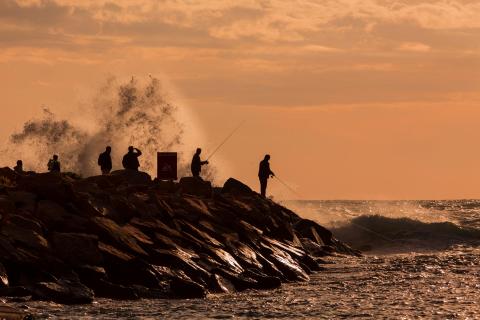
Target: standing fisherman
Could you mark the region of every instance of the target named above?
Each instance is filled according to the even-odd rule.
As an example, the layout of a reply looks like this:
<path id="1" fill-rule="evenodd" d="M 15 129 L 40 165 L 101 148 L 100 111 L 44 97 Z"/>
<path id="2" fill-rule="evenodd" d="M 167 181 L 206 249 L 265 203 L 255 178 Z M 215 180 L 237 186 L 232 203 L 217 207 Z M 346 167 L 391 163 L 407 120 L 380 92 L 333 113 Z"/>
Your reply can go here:
<path id="1" fill-rule="evenodd" d="M 270 158 L 270 155 L 266 154 L 268 155 L 265 155 L 264 160 L 261 161 L 259 167 L 259 172 L 258 174 L 260 182 L 261 195 L 264 197 L 266 196 L 266 192 L 268 179 L 269 177 L 273 177 L 276 175 L 271 171 L 269 162 Z"/>
<path id="2" fill-rule="evenodd" d="M 59 161 L 58 160 L 58 155 L 53 155 L 53 158 L 49 160 L 48 165 L 48 170 L 51 172 L 60 172 L 61 170 L 61 166 Z"/>
<path id="3" fill-rule="evenodd" d="M 111 147 L 109 146 L 107 146 L 105 152 L 101 153 L 99 156 L 98 161 L 98 165 L 100 166 L 102 174 L 104 175 L 109 174 L 112 169 L 111 149 Z"/>
<path id="4" fill-rule="evenodd" d="M 122 163 L 124 168 L 128 170 L 132 170 L 137 171 L 140 166 L 139 160 L 138 159 L 142 154 L 142 153 L 139 149 L 132 147 L 134 146 L 129 146 L 128 151 L 128 152 L 123 158 Z"/>
<path id="5" fill-rule="evenodd" d="M 200 156 L 201 152 L 202 152 L 201 148 L 197 148 L 196 152 L 193 157 L 192 159 L 191 166 L 191 170 L 193 177 L 199 177 L 201 171 L 201 167 L 204 165 L 209 164 L 209 162 L 207 161 L 201 161 Z"/>

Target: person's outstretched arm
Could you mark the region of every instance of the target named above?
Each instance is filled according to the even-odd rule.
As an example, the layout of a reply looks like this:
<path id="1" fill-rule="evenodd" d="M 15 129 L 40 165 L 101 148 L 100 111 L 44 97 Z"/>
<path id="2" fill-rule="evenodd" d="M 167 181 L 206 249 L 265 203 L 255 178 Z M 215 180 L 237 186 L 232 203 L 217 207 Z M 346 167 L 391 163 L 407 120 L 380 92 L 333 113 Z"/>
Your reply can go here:
<path id="1" fill-rule="evenodd" d="M 140 156 L 142 155 L 142 152 L 138 149 L 136 147 L 137 155 Z"/>

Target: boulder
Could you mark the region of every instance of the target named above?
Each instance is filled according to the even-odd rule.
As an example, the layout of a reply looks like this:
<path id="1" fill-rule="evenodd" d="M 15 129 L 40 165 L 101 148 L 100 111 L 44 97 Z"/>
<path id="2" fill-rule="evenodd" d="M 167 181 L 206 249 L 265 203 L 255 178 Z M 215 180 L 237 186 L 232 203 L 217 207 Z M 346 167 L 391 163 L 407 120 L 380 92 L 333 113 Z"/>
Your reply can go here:
<path id="1" fill-rule="evenodd" d="M 197 282 L 203 282 L 207 281 L 210 277 L 210 273 L 194 261 L 200 258 L 195 252 L 190 252 L 178 246 L 176 248 L 168 249 L 156 249 L 154 253 L 156 265 L 166 266 L 174 270 L 181 270 L 185 272 L 188 277 Z"/>
<path id="2" fill-rule="evenodd" d="M 36 205 L 37 200 L 37 196 L 33 193 L 19 190 L 10 190 L 8 193 L 8 198 L 13 202 L 14 202 L 16 208 L 23 209 L 29 212 L 34 212 Z"/>
<path id="3" fill-rule="evenodd" d="M 198 177 L 184 177 L 180 179 L 179 185 L 179 189 L 181 193 L 199 196 L 202 197 L 211 197 L 212 193 L 212 186 L 210 182 L 202 179 Z"/>
<path id="4" fill-rule="evenodd" d="M 36 194 L 38 198 L 48 199 L 59 202 L 67 202 L 73 200 L 75 196 L 72 184 L 72 179 L 55 172 L 48 172 L 50 173 L 31 174 L 33 175 L 23 176 L 19 179 L 17 184 L 20 190 L 30 192 Z"/>
<path id="5" fill-rule="evenodd" d="M 175 193 L 177 189 L 178 186 L 177 185 L 174 181 L 166 181 L 158 180 L 156 177 L 154 180 L 155 189 L 160 192 L 163 193 Z"/>
<path id="6" fill-rule="evenodd" d="M 253 195 L 254 193 L 251 188 L 239 181 L 233 178 L 229 178 L 225 183 L 222 189 L 222 193 L 227 193 L 235 195 Z"/>
<path id="7" fill-rule="evenodd" d="M 173 298 L 173 295 L 170 289 L 170 287 L 168 283 L 162 283 L 162 287 L 160 288 L 150 288 L 139 285 L 133 285 L 132 288 L 137 296 L 140 298 L 145 299 L 169 299 Z"/>
<path id="8" fill-rule="evenodd" d="M 47 301 L 52 301 L 63 304 L 87 304 L 93 302 L 94 296 L 93 291 L 79 282 L 75 282 L 68 280 L 63 280 L 63 279 L 56 282 L 41 282 L 36 284 L 32 287 L 33 299 Z"/>
<path id="9" fill-rule="evenodd" d="M 307 238 L 315 242 L 320 245 L 332 245 L 332 233 L 327 229 L 321 226 L 317 223 L 311 220 L 306 219 L 302 219 L 295 224 L 294 227 L 295 230 L 300 237 Z"/>
<path id="10" fill-rule="evenodd" d="M 58 257 L 65 261 L 67 263 L 75 266 L 87 264 L 88 265 L 99 265 L 102 261 L 102 256 L 98 246 L 98 239 L 97 235 L 76 233 L 68 233 L 54 232 L 51 237 L 51 241 L 54 249 Z"/>
<path id="11" fill-rule="evenodd" d="M 10 222 L 1 225 L 0 232 L 2 234 L 14 242 L 38 251 L 43 252 L 49 250 L 49 245 L 47 240 L 40 234 L 33 230 L 18 226 Z"/>
<path id="12" fill-rule="evenodd" d="M 147 185 L 152 183 L 152 180 L 150 175 L 144 172 L 131 170 L 116 170 L 118 171 L 114 171 L 109 174 L 115 178 L 113 179 L 121 178 L 122 184 L 133 185 Z"/>
<path id="13" fill-rule="evenodd" d="M 207 293 L 204 287 L 193 281 L 180 278 L 174 278 L 170 283 L 170 289 L 173 294 L 173 297 L 181 299 L 188 299 L 205 298 Z"/>
<path id="14" fill-rule="evenodd" d="M 268 258 L 281 272 L 288 280 L 293 281 L 306 281 L 310 279 L 306 271 L 292 258 L 290 254 L 277 247 L 262 241 L 261 245 L 264 256 Z"/>
<path id="15" fill-rule="evenodd" d="M 88 229 L 89 223 L 87 219 L 79 215 L 68 212 L 63 206 L 56 202 L 49 200 L 43 200 L 39 201 L 35 215 L 37 218 L 43 222 L 47 229 L 56 231 L 65 232 L 71 232 L 80 233 L 84 232 Z"/>
<path id="16" fill-rule="evenodd" d="M 10 223 L 24 229 L 31 230 L 39 234 L 43 234 L 44 232 L 44 228 L 40 222 L 38 220 L 31 216 L 15 214 L 9 215 L 8 219 Z"/>
<path id="17" fill-rule="evenodd" d="M 132 259 L 128 261 L 121 264 L 106 266 L 106 270 L 109 278 L 112 282 L 119 284 L 128 286 L 131 285 L 138 285 L 149 288 L 162 288 L 161 281 L 163 279 L 159 279 L 158 274 L 155 269 L 148 263 L 141 259 Z"/>
<path id="18" fill-rule="evenodd" d="M 235 291 L 235 286 L 228 280 L 220 275 L 216 274 L 212 274 L 212 275 L 209 282 L 208 283 L 208 288 L 210 292 L 215 293 L 234 293 Z"/>
<path id="19" fill-rule="evenodd" d="M 131 253 L 140 255 L 147 256 L 147 254 L 143 248 L 139 244 L 136 237 L 131 230 L 123 228 L 113 221 L 107 218 L 100 217 L 96 217 L 91 220 L 92 225 L 91 228 L 92 231 L 99 235 L 100 239 L 102 239 L 107 242 L 117 245 L 121 248 Z"/>
<path id="20" fill-rule="evenodd" d="M 222 269 L 218 269 L 213 272 L 217 274 L 226 279 L 231 283 L 232 283 L 236 291 L 242 291 L 250 289 L 259 289 L 259 284 L 257 280 L 253 278 L 248 276 L 249 275 L 244 273 L 240 274 L 226 270 Z"/>
<path id="21" fill-rule="evenodd" d="M 122 285 L 114 284 L 104 279 L 100 279 L 100 280 L 88 286 L 94 290 L 95 296 L 104 298 L 120 300 L 135 300 L 140 298 L 137 292 L 134 288 L 127 287 Z"/>

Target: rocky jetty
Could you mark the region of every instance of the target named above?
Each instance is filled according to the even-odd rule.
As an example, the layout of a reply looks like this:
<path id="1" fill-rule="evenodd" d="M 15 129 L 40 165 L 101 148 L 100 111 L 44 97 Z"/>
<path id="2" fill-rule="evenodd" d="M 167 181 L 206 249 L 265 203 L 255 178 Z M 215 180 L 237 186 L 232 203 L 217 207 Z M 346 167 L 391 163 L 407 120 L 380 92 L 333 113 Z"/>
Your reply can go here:
<path id="1" fill-rule="evenodd" d="M 119 171 L 106 175 L 82 179 L 72 174 L 34 173 L 19 175 L 6 167 L 0 170 L 0 296 L 53 301 L 64 304 L 91 303 L 95 297 L 118 299 L 158 298 L 204 298 L 207 294 L 257 289 L 271 289 L 289 281 L 308 281 L 310 273 L 321 270 L 321 257 L 334 254 L 359 254 L 334 238 L 330 231 L 312 221 L 303 219 L 288 209 L 260 196 L 245 185 L 234 179 L 229 179 L 222 188 L 213 188 L 209 182 L 191 178 L 182 178 L 179 183 L 154 181 L 146 173 Z"/>

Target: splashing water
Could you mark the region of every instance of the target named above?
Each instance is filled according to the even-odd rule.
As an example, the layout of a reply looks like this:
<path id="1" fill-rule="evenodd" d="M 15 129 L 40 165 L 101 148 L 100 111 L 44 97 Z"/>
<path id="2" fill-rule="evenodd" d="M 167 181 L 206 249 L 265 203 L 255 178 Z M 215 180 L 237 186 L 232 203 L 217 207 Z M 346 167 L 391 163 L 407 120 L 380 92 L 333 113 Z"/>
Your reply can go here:
<path id="1" fill-rule="evenodd" d="M 180 119 L 178 107 L 173 103 L 157 78 L 151 76 L 146 80 L 139 80 L 133 77 L 128 81 L 120 81 L 114 77 L 109 78 L 86 107 L 78 110 L 69 119 L 58 119 L 56 115 L 45 107 L 41 119 L 33 119 L 25 123 L 22 130 L 11 135 L 10 144 L 3 153 L 4 157 L 15 155 L 19 159 L 23 159 L 29 169 L 45 172 L 47 160 L 54 154 L 59 154 L 64 171 L 73 171 L 85 176 L 98 174 L 97 158 L 107 145 L 113 146 L 112 156 L 115 168 L 121 168 L 121 159 L 128 146 L 133 145 L 143 152 L 141 159 L 141 170 L 155 175 L 156 151 L 175 151 L 180 153 L 179 176 L 188 174 L 189 155 L 185 150 L 194 150 L 194 146 L 184 146 L 184 124 Z M 207 178 L 212 178 L 215 169 L 207 168 L 204 174 Z M 8 162 L 12 163 L 17 159 L 9 159 Z"/>

